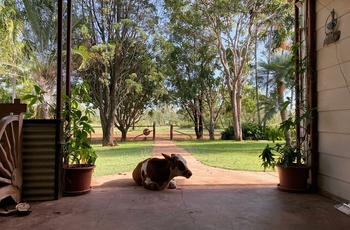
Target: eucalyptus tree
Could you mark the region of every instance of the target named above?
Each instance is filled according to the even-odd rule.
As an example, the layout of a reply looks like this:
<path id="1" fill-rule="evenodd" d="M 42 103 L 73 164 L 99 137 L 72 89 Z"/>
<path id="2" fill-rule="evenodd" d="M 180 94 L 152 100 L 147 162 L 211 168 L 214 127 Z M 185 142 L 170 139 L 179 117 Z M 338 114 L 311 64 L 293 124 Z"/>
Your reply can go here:
<path id="1" fill-rule="evenodd" d="M 214 139 L 214 128 L 223 104 L 223 100 L 221 86 L 221 77 L 218 73 L 220 72 L 212 36 L 208 32 L 203 24 L 202 20 L 201 11 L 194 7 L 189 6 L 184 8 L 181 2 L 173 1 L 166 1 L 165 8 L 169 18 L 168 26 L 169 30 L 169 42 L 173 45 L 173 49 L 169 56 L 168 63 L 168 81 L 173 97 L 178 105 L 184 109 L 193 122 L 197 139 L 202 139 L 204 126 L 209 132 L 210 139 Z M 204 33 L 206 36 L 204 40 Z"/>
<path id="2" fill-rule="evenodd" d="M 267 21 L 276 16 L 276 12 L 278 12 L 281 5 L 280 1 L 258 0 L 243 1 L 239 0 L 210 1 L 206 0 L 201 0 L 196 2 L 202 9 L 205 16 L 209 23 L 208 27 L 215 33 L 217 49 L 223 69 L 224 69 L 227 89 L 229 93 L 232 110 L 234 134 L 236 140 L 242 140 L 241 119 L 243 82 L 245 81 L 247 64 L 249 60 L 248 56 L 251 49 L 252 39 L 255 35 L 257 30 Z"/>
<path id="3" fill-rule="evenodd" d="M 87 21 L 87 34 L 89 37 L 84 45 L 84 49 L 93 54 L 90 58 L 89 65 L 82 75 L 90 83 L 93 96 L 93 102 L 99 109 L 100 118 L 103 132 L 103 145 L 114 145 L 113 134 L 114 124 L 122 131 L 124 135 L 131 121 L 137 120 L 147 104 L 156 96 L 161 94 L 159 88 L 162 80 L 162 76 L 159 72 L 159 68 L 154 62 L 161 53 L 155 46 L 157 40 L 154 31 L 157 23 L 156 10 L 151 1 L 135 0 L 117 0 L 113 1 L 101 0 L 83 0 L 82 5 Z"/>
<path id="4" fill-rule="evenodd" d="M 234 132 L 236 140 L 242 140 L 241 119 L 242 94 L 243 86 L 246 81 L 249 58 L 249 53 L 251 53 L 253 37 L 256 35 L 256 31 L 267 21 L 276 16 L 276 14 L 282 6 L 281 1 L 277 0 L 211 0 L 185 1 L 166 0 L 165 3 L 179 10 L 177 12 L 197 10 L 195 12 L 201 12 L 200 22 L 203 28 L 199 31 L 202 41 L 212 42 L 216 48 L 216 52 L 218 56 L 224 73 L 226 86 L 230 99 L 232 113 Z M 199 27 L 193 27 L 189 26 L 185 28 L 194 32 Z M 208 39 L 208 35 L 214 36 L 214 40 Z M 191 20 L 185 22 L 191 25 Z M 179 14 L 178 18 L 181 18 L 181 14 Z"/>

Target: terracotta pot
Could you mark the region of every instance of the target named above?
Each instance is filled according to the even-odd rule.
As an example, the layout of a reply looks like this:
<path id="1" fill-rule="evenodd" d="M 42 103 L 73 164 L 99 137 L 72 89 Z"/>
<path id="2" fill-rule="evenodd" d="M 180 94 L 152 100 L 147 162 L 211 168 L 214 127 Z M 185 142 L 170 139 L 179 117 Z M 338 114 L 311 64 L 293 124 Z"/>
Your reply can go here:
<path id="1" fill-rule="evenodd" d="M 282 191 L 293 192 L 304 192 L 308 191 L 308 186 L 307 179 L 308 181 L 309 171 L 310 167 L 309 167 L 305 165 L 294 165 L 285 167 L 282 165 L 276 165 L 278 169 L 279 178 L 280 182 L 278 185 L 278 189 Z"/>
<path id="2" fill-rule="evenodd" d="M 63 192 L 68 195 L 78 195 L 87 193 L 91 191 L 91 183 L 92 175 L 93 171 L 96 166 L 94 165 L 91 166 L 87 165 L 69 165 L 69 167 L 64 169 L 65 170 L 64 175 L 65 179 L 64 190 Z"/>

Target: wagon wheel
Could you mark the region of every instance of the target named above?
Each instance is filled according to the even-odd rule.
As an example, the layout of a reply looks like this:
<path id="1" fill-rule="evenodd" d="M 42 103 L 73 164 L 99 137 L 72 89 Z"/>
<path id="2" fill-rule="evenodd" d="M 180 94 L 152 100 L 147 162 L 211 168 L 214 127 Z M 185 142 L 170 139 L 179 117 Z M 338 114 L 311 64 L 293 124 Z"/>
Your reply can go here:
<path id="1" fill-rule="evenodd" d="M 17 115 L 10 116 L 6 116 L 0 120 L 0 200 L 6 197 L 11 196 L 16 203 L 20 202 L 21 191 L 22 183 L 22 160 L 21 143 L 22 117 Z"/>

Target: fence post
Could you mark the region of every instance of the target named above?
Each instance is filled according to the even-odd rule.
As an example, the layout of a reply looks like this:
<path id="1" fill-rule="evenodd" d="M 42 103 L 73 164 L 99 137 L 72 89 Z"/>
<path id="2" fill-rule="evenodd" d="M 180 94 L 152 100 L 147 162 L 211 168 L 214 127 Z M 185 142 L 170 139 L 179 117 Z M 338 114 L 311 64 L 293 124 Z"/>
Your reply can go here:
<path id="1" fill-rule="evenodd" d="M 171 123 L 170 128 L 170 140 L 173 140 L 173 126 Z"/>
<path id="2" fill-rule="evenodd" d="M 153 142 L 155 140 L 156 126 L 156 122 L 153 122 Z"/>

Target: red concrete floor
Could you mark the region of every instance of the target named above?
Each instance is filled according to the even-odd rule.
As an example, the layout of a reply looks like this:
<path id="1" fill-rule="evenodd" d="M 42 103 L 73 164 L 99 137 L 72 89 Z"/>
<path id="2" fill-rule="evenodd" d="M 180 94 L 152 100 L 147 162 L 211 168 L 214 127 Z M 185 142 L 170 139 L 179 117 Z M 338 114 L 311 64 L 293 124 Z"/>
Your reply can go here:
<path id="1" fill-rule="evenodd" d="M 180 153 L 187 159 L 189 168 L 193 171 L 193 176 L 189 179 L 177 178 L 178 189 L 155 192 L 136 186 L 132 179 L 130 172 L 120 175 L 116 175 L 94 178 L 93 182 L 94 188 L 90 193 L 84 195 L 72 197 L 64 197 L 58 200 L 34 203 L 30 203 L 32 211 L 28 216 L 20 216 L 14 215 L 6 217 L 0 216 L 0 229 L 62 229 L 66 230 L 77 229 L 119 229 L 123 230 L 144 229 L 266 229 L 295 229 L 299 230 L 350 229 L 350 217 L 335 209 L 334 205 L 339 203 L 317 194 L 303 194 L 289 193 L 278 191 L 276 187 L 278 180 L 276 173 L 261 173 L 224 170 L 205 166 L 183 150 L 174 146 L 170 141 L 156 142 L 154 155 L 159 156 L 160 152 L 169 153 Z"/>

